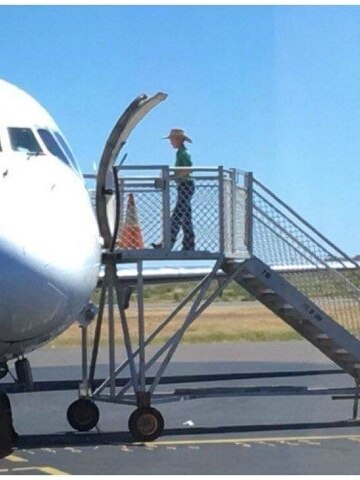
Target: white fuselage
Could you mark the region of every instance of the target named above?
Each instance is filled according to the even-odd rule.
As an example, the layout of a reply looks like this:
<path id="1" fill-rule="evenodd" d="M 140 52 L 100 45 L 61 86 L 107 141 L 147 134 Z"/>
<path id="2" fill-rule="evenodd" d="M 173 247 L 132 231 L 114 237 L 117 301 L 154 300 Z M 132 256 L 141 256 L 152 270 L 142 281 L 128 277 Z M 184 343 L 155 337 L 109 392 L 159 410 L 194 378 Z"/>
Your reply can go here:
<path id="1" fill-rule="evenodd" d="M 27 110 L 25 120 L 11 118 L 10 124 L 0 115 L 0 345 L 0 361 L 6 361 L 36 348 L 59 334 L 83 314 L 98 279 L 100 264 L 100 242 L 97 224 L 92 205 L 82 177 L 75 164 L 58 157 L 51 152 L 43 139 L 45 130 L 55 137 L 61 131 L 40 107 L 33 99 L 33 116 Z M 25 148 L 30 132 L 36 139 L 37 148 L 42 152 L 32 152 Z M 8 83 L 0 81 L 0 101 L 2 87 L 12 89 Z M 27 102 L 31 102 L 24 92 L 20 91 Z M 43 135 L 39 135 L 39 128 Z"/>

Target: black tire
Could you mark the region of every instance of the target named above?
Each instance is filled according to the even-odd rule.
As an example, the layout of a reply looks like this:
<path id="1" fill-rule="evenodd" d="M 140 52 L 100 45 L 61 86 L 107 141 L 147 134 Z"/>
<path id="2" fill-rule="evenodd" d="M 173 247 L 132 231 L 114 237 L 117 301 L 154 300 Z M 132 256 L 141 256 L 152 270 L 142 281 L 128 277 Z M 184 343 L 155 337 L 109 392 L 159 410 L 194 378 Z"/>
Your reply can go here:
<path id="1" fill-rule="evenodd" d="M 1 362 L 0 365 L 0 379 L 4 378 L 8 373 L 9 372 L 7 363 L 5 362 Z"/>
<path id="2" fill-rule="evenodd" d="M 2 458 L 11 451 L 13 447 L 17 445 L 18 435 L 14 429 L 12 415 L 11 406 L 8 395 L 0 389 L 0 458 Z"/>
<path id="3" fill-rule="evenodd" d="M 96 404 L 92 401 L 88 399 L 81 398 L 70 405 L 67 411 L 67 419 L 72 428 L 78 431 L 88 431 L 95 427 L 99 420 L 99 410 Z"/>
<path id="4" fill-rule="evenodd" d="M 152 441 L 156 439 L 162 434 L 164 427 L 164 419 L 159 411 L 151 407 L 143 407 L 135 410 L 131 415 L 128 422 L 129 431 L 135 440 L 143 442 L 148 442 Z"/>

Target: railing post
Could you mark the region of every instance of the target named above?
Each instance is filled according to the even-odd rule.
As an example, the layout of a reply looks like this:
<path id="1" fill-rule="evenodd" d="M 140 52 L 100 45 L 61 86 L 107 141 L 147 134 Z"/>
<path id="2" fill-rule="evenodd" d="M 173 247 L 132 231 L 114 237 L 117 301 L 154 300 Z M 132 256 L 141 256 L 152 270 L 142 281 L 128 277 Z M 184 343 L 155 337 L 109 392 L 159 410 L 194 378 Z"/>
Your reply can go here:
<path id="1" fill-rule="evenodd" d="M 219 166 L 218 169 L 219 192 L 219 251 L 220 253 L 224 253 L 224 245 L 225 247 L 224 238 L 224 233 L 225 229 L 224 220 L 224 170 L 223 166 Z"/>
<path id="2" fill-rule="evenodd" d="M 170 229 L 170 214 L 171 216 L 170 209 L 170 171 L 169 166 L 165 166 L 162 168 L 163 188 L 162 196 L 163 200 L 163 246 L 166 252 L 169 252 L 171 249 L 170 234 L 171 236 Z"/>
<path id="3" fill-rule="evenodd" d="M 144 290 L 143 267 L 143 263 L 140 259 L 137 263 L 137 292 L 138 314 L 138 331 L 139 353 L 139 378 L 138 382 L 139 386 L 139 391 L 144 393 L 146 389 L 145 378 L 145 371 L 144 367 L 145 363 L 145 335 L 144 302 Z"/>
<path id="4" fill-rule="evenodd" d="M 120 203 L 119 222 L 119 233 L 121 230 L 121 228 L 124 223 L 124 216 L 125 208 L 124 210 L 125 198 L 125 181 L 124 177 L 118 177 L 119 183 L 119 189 Z"/>
<path id="5" fill-rule="evenodd" d="M 236 202 L 237 196 L 237 169 L 230 169 L 231 187 L 231 233 L 232 237 L 231 242 L 232 254 L 235 255 L 236 253 L 236 229 L 237 213 L 238 215 Z"/>
<path id="6" fill-rule="evenodd" d="M 247 172 L 244 177 L 245 178 L 246 200 L 245 233 L 245 244 L 247 248 L 250 255 L 254 254 L 253 253 L 253 176 L 252 172 Z"/>

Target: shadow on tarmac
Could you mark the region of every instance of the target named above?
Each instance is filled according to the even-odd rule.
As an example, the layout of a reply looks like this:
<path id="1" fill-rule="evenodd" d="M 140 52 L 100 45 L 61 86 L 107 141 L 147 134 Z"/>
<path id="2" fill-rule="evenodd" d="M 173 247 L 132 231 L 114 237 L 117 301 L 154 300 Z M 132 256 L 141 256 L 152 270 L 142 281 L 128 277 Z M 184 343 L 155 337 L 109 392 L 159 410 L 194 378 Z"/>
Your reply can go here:
<path id="1" fill-rule="evenodd" d="M 141 443 L 135 441 L 128 432 L 103 432 L 102 431 L 81 433 L 77 432 L 62 432 L 54 434 L 36 435 L 20 435 L 18 442 L 18 448 L 32 448 L 61 447 L 103 445 L 117 445 L 126 444 L 141 445 Z M 354 421 L 350 420 L 349 421 L 302 423 L 279 424 L 269 425 L 252 425 L 230 426 L 204 427 L 165 429 L 163 433 L 162 437 L 203 435 L 237 433 L 282 431 L 293 430 L 308 430 L 334 428 L 355 427 L 360 425 L 360 420 Z"/>

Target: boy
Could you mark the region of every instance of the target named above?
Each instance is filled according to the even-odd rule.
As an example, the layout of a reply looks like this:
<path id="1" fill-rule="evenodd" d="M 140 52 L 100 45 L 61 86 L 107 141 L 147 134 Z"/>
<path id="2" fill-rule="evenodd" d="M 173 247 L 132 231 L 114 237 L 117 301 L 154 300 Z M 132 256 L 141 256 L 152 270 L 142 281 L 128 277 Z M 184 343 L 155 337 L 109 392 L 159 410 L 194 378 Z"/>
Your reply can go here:
<path id="1" fill-rule="evenodd" d="M 195 187 L 190 171 L 184 168 L 180 170 L 175 171 L 174 178 L 177 184 L 177 200 L 175 208 L 172 213 L 171 218 L 171 248 L 175 242 L 181 226 L 183 231 L 183 251 L 191 250 L 195 250 L 195 240 L 192 222 L 191 200 L 194 193 Z M 175 167 L 192 167 L 191 156 L 184 144 L 186 142 L 192 143 L 191 139 L 185 135 L 184 130 L 176 128 L 171 130 L 169 135 L 163 138 L 169 139 L 173 148 L 177 149 Z M 162 248 L 162 243 L 152 243 L 153 248 Z"/>

